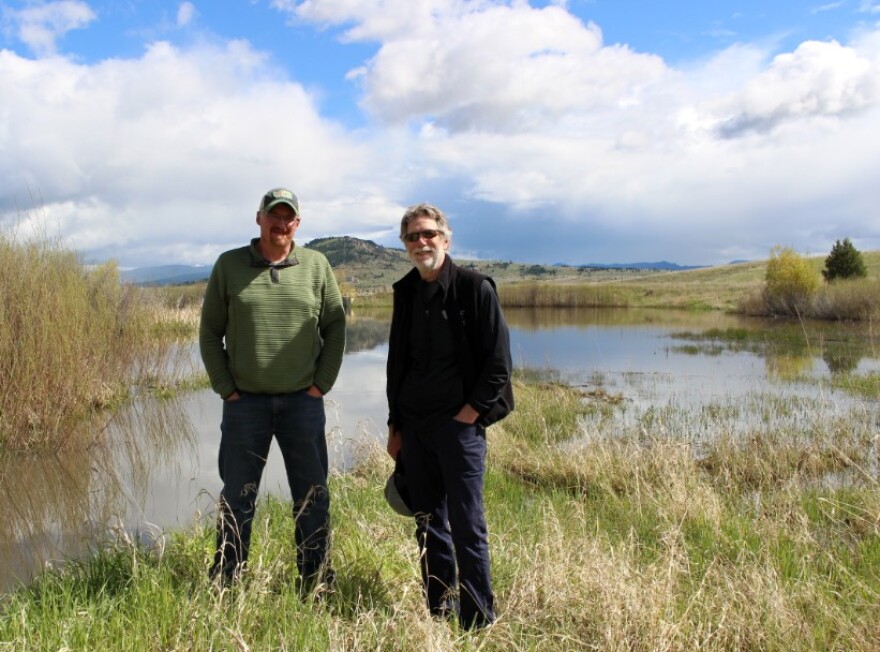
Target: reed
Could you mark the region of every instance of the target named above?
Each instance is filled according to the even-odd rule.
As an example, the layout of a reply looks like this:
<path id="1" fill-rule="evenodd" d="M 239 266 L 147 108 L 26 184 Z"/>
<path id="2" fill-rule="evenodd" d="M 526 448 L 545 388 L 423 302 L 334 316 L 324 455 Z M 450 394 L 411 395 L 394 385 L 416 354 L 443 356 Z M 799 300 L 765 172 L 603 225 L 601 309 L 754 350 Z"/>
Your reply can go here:
<path id="1" fill-rule="evenodd" d="M 12 235 L 0 232 L 0 364 L 0 450 L 58 449 L 76 438 L 93 436 L 94 428 L 87 427 L 87 416 L 127 399 L 133 386 L 160 376 L 170 354 L 169 337 L 157 338 L 155 305 L 140 289 L 120 283 L 117 267 L 112 263 L 94 267 L 85 266 L 76 254 L 46 240 L 21 242 Z"/>
<path id="2" fill-rule="evenodd" d="M 528 282 L 507 284 L 499 286 L 499 297 L 504 307 L 540 307 L 563 308 L 605 307 L 625 307 L 631 304 L 628 293 L 615 284 L 560 284 Z"/>
<path id="3" fill-rule="evenodd" d="M 808 316 L 817 319 L 867 321 L 874 320 L 880 317 L 880 279 L 862 279 L 840 280 L 825 284 L 813 301 Z"/>

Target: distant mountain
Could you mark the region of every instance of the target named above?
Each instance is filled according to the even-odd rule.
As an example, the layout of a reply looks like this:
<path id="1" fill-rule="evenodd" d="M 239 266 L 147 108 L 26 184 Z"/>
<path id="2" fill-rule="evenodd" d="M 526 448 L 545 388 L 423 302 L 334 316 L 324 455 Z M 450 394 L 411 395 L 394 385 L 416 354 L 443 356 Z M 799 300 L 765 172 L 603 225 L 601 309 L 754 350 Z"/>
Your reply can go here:
<path id="1" fill-rule="evenodd" d="M 371 266 L 376 267 L 408 269 L 410 264 L 406 254 L 402 249 L 387 248 L 370 241 L 347 236 L 319 238 L 306 243 L 305 247 L 319 251 L 325 255 L 332 267 L 361 267 Z M 121 276 L 123 281 L 140 285 L 178 285 L 206 281 L 210 275 L 212 266 L 164 265 L 145 267 L 122 271 Z"/>
<path id="2" fill-rule="evenodd" d="M 164 265 L 160 266 L 146 267 L 120 271 L 120 275 L 123 281 L 130 283 L 142 285 L 175 285 L 192 283 L 207 280 L 213 267 L 209 266 Z"/>
<path id="3" fill-rule="evenodd" d="M 348 236 L 317 238 L 305 244 L 307 248 L 319 251 L 325 255 L 333 268 L 339 270 L 347 281 L 365 286 L 387 287 L 395 280 L 410 270 L 412 265 L 403 249 L 385 247 L 372 241 Z M 526 278 L 549 277 L 581 277 L 594 271 L 610 270 L 623 272 L 678 271 L 698 268 L 700 266 L 685 266 L 665 261 L 649 262 L 569 265 L 561 263 L 553 265 L 536 265 L 497 261 L 471 261 L 455 258 L 459 264 L 491 275 L 498 280 L 520 280 Z M 164 265 L 121 271 L 123 281 L 143 285 L 179 285 L 207 281 L 211 271 L 211 266 Z"/>
<path id="4" fill-rule="evenodd" d="M 614 263 L 607 264 L 595 263 L 576 265 L 580 268 L 593 269 L 621 269 L 646 270 L 680 271 L 701 268 L 704 266 L 693 266 L 681 265 L 664 261 L 657 262 Z"/>

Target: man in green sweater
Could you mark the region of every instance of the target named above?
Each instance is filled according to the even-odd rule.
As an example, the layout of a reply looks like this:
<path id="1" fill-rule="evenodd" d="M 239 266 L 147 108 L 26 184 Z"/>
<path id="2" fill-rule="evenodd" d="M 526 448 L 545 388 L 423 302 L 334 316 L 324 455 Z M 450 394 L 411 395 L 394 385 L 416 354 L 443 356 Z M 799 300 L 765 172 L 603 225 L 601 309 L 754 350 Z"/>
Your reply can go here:
<path id="1" fill-rule="evenodd" d="M 345 319 L 341 295 L 328 261 L 320 252 L 296 246 L 293 238 L 300 223 L 299 199 L 288 189 L 276 188 L 263 195 L 255 218 L 261 234 L 247 246 L 222 253 L 213 268 L 206 291 L 201 316 L 199 339 L 201 355 L 214 391 L 224 400 L 218 470 L 223 484 L 219 504 L 216 554 L 210 574 L 227 583 L 239 575 L 247 560 L 257 494 L 273 435 L 283 456 L 293 503 L 298 568 L 304 593 L 333 580 L 327 562 L 329 527 L 328 463 L 323 396 L 332 388 L 340 368 L 345 344 Z"/>

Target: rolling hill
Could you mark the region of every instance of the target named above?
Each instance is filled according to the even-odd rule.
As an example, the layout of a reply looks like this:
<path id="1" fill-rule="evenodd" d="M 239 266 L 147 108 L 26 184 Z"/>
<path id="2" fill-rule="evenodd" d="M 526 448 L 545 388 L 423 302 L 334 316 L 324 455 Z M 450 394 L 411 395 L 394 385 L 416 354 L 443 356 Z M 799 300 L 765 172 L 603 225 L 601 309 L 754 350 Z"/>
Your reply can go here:
<path id="1" fill-rule="evenodd" d="M 386 290 L 395 281 L 411 269 L 411 264 L 404 250 L 382 246 L 372 241 L 347 236 L 314 239 L 304 246 L 324 253 L 342 283 L 358 287 L 359 291 Z M 640 277 L 660 271 L 684 270 L 689 268 L 666 262 L 656 263 L 596 264 L 572 265 L 561 264 L 547 265 L 494 261 L 458 259 L 453 256 L 458 264 L 490 275 L 500 283 L 534 279 L 561 281 L 592 280 L 620 280 Z M 121 271 L 123 281 L 145 285 L 175 285 L 193 283 L 207 280 L 211 270 L 209 266 L 163 265 Z"/>

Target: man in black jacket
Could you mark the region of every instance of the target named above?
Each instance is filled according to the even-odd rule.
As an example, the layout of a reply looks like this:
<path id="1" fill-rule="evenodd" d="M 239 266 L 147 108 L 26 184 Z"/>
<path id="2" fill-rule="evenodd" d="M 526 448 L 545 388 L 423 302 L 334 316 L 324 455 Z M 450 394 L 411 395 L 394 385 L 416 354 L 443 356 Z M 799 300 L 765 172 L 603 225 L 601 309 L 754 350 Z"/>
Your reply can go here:
<path id="1" fill-rule="evenodd" d="M 387 368 L 387 394 L 389 406 L 388 452 L 395 460 L 400 455 L 405 469 L 410 506 L 415 514 L 424 588 L 429 611 L 438 618 L 457 615 L 463 628 L 483 627 L 495 620 L 489 563 L 488 536 L 483 504 L 483 482 L 486 454 L 485 427 L 505 417 L 513 408 L 509 335 L 492 279 L 474 271 L 458 268 L 447 254 L 451 233 L 446 217 L 438 208 L 423 203 L 408 209 L 402 219 L 400 235 L 415 269 L 394 285 L 394 299 Z"/>

